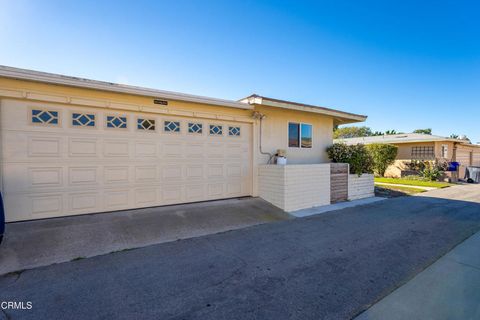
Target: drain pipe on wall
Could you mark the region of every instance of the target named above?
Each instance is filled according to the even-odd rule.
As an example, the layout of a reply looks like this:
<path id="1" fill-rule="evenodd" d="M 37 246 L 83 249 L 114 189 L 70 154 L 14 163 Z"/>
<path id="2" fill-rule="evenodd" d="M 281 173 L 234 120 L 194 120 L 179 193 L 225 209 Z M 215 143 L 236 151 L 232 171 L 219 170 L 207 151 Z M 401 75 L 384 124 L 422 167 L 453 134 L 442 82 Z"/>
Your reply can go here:
<path id="1" fill-rule="evenodd" d="M 259 126 L 259 148 L 260 154 L 267 155 L 269 156 L 269 158 L 267 162 L 267 164 L 270 164 L 272 159 L 274 156 L 273 154 L 266 152 L 265 153 L 262 149 L 262 127 L 263 119 L 267 117 L 263 114 L 257 111 L 254 111 L 252 117 L 257 120 L 259 120 L 260 125 Z"/>

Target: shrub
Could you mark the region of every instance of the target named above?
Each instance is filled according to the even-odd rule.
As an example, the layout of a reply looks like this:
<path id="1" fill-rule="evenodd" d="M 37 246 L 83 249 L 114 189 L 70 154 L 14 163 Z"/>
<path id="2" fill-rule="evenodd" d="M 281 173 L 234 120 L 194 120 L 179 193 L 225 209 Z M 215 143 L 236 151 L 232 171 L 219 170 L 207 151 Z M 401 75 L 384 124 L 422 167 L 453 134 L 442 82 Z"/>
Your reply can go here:
<path id="1" fill-rule="evenodd" d="M 427 180 L 434 181 L 439 179 L 443 172 L 447 170 L 448 166 L 448 162 L 442 161 L 417 160 L 413 160 L 409 163 L 405 163 L 408 165 L 409 169 L 418 172 L 419 176 L 423 178 L 423 180 Z"/>
<path id="2" fill-rule="evenodd" d="M 397 155 L 398 149 L 396 146 L 389 144 L 382 144 L 379 143 L 375 144 L 371 144 L 366 146 L 366 147 L 372 158 L 373 162 L 373 169 L 376 175 L 383 177 L 388 166 L 394 163 Z"/>
<path id="3" fill-rule="evenodd" d="M 429 163 L 431 162 L 427 163 L 426 164 L 424 169 L 420 171 L 420 175 L 426 180 L 434 181 L 439 179 L 442 174 L 442 167 L 435 163 Z"/>
<path id="4" fill-rule="evenodd" d="M 372 160 L 370 155 L 364 145 L 360 144 L 354 145 L 347 145 L 343 143 L 336 143 L 331 146 L 327 148 L 328 155 L 332 162 L 337 163 L 348 163 L 350 166 L 350 173 L 355 174 L 361 175 L 363 173 L 372 173 Z"/>

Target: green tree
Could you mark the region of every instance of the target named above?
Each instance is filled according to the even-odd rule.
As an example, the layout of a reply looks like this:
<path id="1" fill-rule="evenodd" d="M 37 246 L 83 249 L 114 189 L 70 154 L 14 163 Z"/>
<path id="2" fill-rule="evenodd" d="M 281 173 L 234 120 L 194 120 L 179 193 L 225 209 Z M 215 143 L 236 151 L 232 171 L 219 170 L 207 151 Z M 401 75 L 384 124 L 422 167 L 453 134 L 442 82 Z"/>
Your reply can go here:
<path id="1" fill-rule="evenodd" d="M 457 134 L 452 134 L 448 137 L 454 139 L 459 139 L 459 135 Z"/>
<path id="2" fill-rule="evenodd" d="M 393 135 L 397 134 L 396 130 L 392 129 L 393 130 L 389 130 L 385 131 L 385 135 Z"/>
<path id="3" fill-rule="evenodd" d="M 432 129 L 430 128 L 426 128 L 428 129 L 417 129 L 412 132 L 415 133 L 424 134 L 431 135 L 432 133 Z"/>
<path id="4" fill-rule="evenodd" d="M 385 172 L 389 165 L 393 164 L 396 158 L 398 150 L 396 146 L 389 144 L 383 144 L 378 143 L 372 144 L 366 146 L 367 149 L 372 159 L 374 173 L 378 176 L 384 176 Z"/>
<path id="5" fill-rule="evenodd" d="M 361 127 L 351 126 L 347 126 L 349 127 L 334 128 L 334 133 L 333 135 L 334 139 L 350 138 L 371 136 L 372 132 L 370 128 L 365 126 Z"/>

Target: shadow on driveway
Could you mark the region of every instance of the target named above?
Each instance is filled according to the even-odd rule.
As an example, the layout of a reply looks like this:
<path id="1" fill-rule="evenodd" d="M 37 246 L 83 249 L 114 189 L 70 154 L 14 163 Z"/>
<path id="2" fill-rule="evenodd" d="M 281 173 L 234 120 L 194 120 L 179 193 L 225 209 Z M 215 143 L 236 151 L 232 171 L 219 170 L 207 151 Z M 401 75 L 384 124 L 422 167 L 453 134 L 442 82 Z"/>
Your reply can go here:
<path id="1" fill-rule="evenodd" d="M 258 198 L 241 198 L 188 204 L 119 211 L 115 212 L 57 218 L 7 224 L 5 240 L 0 247 L 0 274 L 63 262 L 81 258 L 90 257 L 144 246 L 211 234 L 268 222 L 283 220 L 290 218 L 286 213 L 263 200 Z"/>

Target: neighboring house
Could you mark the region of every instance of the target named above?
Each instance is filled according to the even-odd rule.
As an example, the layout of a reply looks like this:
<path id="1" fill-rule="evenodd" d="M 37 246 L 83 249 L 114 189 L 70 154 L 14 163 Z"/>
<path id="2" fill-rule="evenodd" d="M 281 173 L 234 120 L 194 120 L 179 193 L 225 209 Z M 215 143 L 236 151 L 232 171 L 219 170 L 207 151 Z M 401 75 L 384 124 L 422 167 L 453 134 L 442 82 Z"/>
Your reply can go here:
<path id="1" fill-rule="evenodd" d="M 0 66 L 0 131 L 2 147 L 1 176 L 7 221 L 27 220 L 228 198 L 260 195 L 259 186 L 262 182 L 259 170 L 278 149 L 286 149 L 289 164 L 305 164 L 313 167 L 288 166 L 282 167 L 295 175 L 295 179 L 284 179 L 282 183 L 301 184 L 305 191 L 296 196 L 294 205 L 275 204 L 288 210 L 329 203 L 330 164 L 325 149 L 332 144 L 332 130 L 335 125 L 365 121 L 365 116 L 319 107 L 278 100 L 254 95 L 238 101 L 233 101 L 96 81 L 15 68 Z M 327 184 L 317 190 L 311 169 L 326 172 L 322 178 Z"/>
<path id="2" fill-rule="evenodd" d="M 454 161 L 461 163 L 459 175 L 461 179 L 465 176 L 465 166 L 480 166 L 480 145 L 473 144 L 467 140 L 448 138 L 434 135 L 409 133 L 403 134 L 376 136 L 342 139 L 336 139 L 335 142 L 343 142 L 349 144 L 360 144 L 385 143 L 392 144 L 398 147 L 398 154 L 395 163 L 388 168 L 385 175 L 389 177 L 401 177 L 408 173 L 408 168 L 407 163 L 413 160 L 436 160 L 440 162 L 445 161 L 449 162 Z"/>

